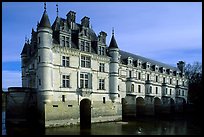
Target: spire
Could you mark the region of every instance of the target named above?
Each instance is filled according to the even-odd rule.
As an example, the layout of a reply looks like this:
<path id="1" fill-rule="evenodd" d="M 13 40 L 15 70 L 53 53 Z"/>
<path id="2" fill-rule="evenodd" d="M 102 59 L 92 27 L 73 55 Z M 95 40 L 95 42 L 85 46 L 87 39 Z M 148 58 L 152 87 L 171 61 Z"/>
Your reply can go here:
<path id="1" fill-rule="evenodd" d="M 57 10 L 57 18 L 58 16 L 58 11 L 59 13 L 58 8 L 58 3 L 56 4 Z"/>
<path id="2" fill-rule="evenodd" d="M 109 47 L 110 48 L 118 48 L 116 41 L 114 37 L 114 29 L 112 29 L 112 36 L 111 41 Z"/>
<path id="3" fill-rule="evenodd" d="M 46 2 L 44 2 L 44 12 L 46 12 Z"/>
<path id="4" fill-rule="evenodd" d="M 39 25 L 38 27 L 44 27 L 51 28 L 51 27 L 48 15 L 46 11 L 46 3 L 44 3 L 44 12 Z"/>

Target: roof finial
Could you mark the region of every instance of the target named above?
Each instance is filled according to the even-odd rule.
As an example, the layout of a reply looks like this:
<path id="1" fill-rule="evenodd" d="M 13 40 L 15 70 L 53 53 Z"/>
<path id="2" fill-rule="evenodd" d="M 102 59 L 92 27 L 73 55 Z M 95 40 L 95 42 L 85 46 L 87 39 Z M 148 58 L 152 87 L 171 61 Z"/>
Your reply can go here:
<path id="1" fill-rule="evenodd" d="M 25 44 L 27 41 L 27 35 L 25 35 Z"/>
<path id="2" fill-rule="evenodd" d="M 112 36 L 114 36 L 114 27 L 112 27 Z"/>
<path id="3" fill-rule="evenodd" d="M 44 11 L 46 11 L 46 2 L 44 2 Z"/>
<path id="4" fill-rule="evenodd" d="M 57 8 L 57 18 L 58 16 L 58 11 L 59 13 L 58 8 L 58 3 L 56 4 Z"/>

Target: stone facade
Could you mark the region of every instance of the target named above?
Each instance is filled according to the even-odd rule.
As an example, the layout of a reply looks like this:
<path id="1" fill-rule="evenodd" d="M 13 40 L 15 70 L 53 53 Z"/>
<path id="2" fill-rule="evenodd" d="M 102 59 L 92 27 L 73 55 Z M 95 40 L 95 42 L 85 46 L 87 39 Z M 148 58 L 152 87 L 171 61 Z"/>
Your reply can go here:
<path id="1" fill-rule="evenodd" d="M 68 12 L 66 19 L 57 16 L 51 27 L 48 15 L 45 9 L 40 22 L 37 26 L 37 30 L 32 29 L 32 33 L 31 40 L 26 42 L 21 53 L 22 65 L 22 87 L 33 88 L 37 90 L 37 104 L 40 116 L 44 125 L 49 126 L 56 126 L 56 121 L 60 120 L 69 122 L 75 120 L 75 123 L 80 122 L 80 104 L 82 100 L 89 100 L 85 103 L 90 102 L 90 109 L 91 119 L 109 116 L 122 116 L 122 108 L 127 108 L 123 110 L 124 114 L 136 114 L 137 99 L 139 98 L 144 100 L 146 107 L 144 111 L 148 114 L 154 113 L 154 109 L 155 99 L 159 99 L 159 104 L 171 104 L 169 99 L 173 99 L 173 103 L 182 102 L 187 102 L 188 88 L 188 81 L 183 70 L 184 62 L 180 61 L 177 68 L 146 58 L 123 51 L 118 46 L 113 33 L 109 47 L 106 43 L 106 33 L 102 31 L 97 36 L 90 26 L 89 18 L 85 16 L 80 23 L 75 23 L 76 13 L 72 11 Z"/>

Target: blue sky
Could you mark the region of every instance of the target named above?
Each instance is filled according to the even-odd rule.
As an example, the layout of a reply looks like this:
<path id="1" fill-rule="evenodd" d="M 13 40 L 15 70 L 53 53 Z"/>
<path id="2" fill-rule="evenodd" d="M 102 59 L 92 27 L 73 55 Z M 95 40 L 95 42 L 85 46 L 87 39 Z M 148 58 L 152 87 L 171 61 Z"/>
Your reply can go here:
<path id="1" fill-rule="evenodd" d="M 192 63 L 196 61 L 202 62 L 202 2 L 123 2 L 58 2 L 59 8 L 59 16 L 66 19 L 66 14 L 71 10 L 76 12 L 76 22 L 80 23 L 82 18 L 86 16 L 90 17 L 90 23 L 96 34 L 99 34 L 100 31 L 104 31 L 108 34 L 107 39 L 107 45 L 109 45 L 111 35 L 112 27 L 114 27 L 116 40 L 120 49 L 129 52 L 175 66 L 178 61 L 182 60 L 188 63 Z M 26 37 L 30 38 L 32 28 L 36 29 L 37 21 L 40 21 L 44 10 L 44 2 L 3 2 L 2 5 L 2 87 L 6 88 L 10 86 L 21 86 L 21 60 L 20 56 Z M 56 17 L 56 2 L 47 2 L 47 10 L 51 24 L 53 23 Z"/>

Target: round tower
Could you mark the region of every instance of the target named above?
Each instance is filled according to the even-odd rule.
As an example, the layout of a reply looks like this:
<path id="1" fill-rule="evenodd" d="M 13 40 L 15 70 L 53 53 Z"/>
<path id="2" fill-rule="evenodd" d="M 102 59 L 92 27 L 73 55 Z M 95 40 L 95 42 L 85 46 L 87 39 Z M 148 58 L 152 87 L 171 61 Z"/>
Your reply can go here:
<path id="1" fill-rule="evenodd" d="M 21 70 L 22 74 L 22 77 L 21 75 L 22 81 L 22 87 L 26 87 L 29 85 L 27 85 L 26 70 L 25 70 L 27 58 L 28 58 L 27 54 L 28 46 L 29 46 L 27 42 L 27 40 L 24 45 L 23 49 L 21 53 L 21 68 L 22 72 Z"/>
<path id="2" fill-rule="evenodd" d="M 113 102 L 117 99 L 118 95 L 118 74 L 119 70 L 118 72 L 119 66 L 119 49 L 117 45 L 116 41 L 114 37 L 114 32 L 112 32 L 112 36 L 110 44 L 108 48 L 108 52 L 111 58 L 109 66 L 109 84 L 110 98 Z"/>
<path id="3" fill-rule="evenodd" d="M 50 23 L 49 18 L 46 11 L 46 6 L 42 17 L 37 29 L 38 33 L 37 35 L 38 51 L 38 64 L 37 77 L 38 89 L 40 97 L 43 102 L 50 102 L 52 99 L 53 81 L 52 70 L 53 65 L 52 64 L 53 57 L 51 48 L 52 46 L 52 31 Z"/>

